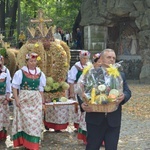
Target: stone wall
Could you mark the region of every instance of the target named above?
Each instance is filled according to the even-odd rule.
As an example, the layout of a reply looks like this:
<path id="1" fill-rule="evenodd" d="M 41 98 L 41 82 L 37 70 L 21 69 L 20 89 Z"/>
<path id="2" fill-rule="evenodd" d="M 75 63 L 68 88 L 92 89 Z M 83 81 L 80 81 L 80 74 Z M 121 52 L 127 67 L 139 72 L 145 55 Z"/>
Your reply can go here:
<path id="1" fill-rule="evenodd" d="M 137 42 L 138 40 L 138 54 L 141 56 L 143 65 L 141 71 L 140 75 L 140 79 L 143 83 L 144 82 L 150 81 L 150 0 L 88 0 L 89 1 L 85 0 L 82 1 L 81 10 L 81 20 L 80 25 L 86 27 L 84 28 L 85 48 L 92 50 L 97 49 L 103 49 L 106 44 L 106 48 L 107 46 L 108 36 L 108 28 L 112 28 L 117 27 L 121 20 L 126 20 L 127 18 L 130 27 L 135 31 Z M 131 36 L 132 35 L 129 30 L 127 36 Z M 126 27 L 126 22 L 123 22 L 124 27 Z M 112 42 L 118 42 L 118 39 Z M 122 35 L 123 33 L 123 28 L 122 30 Z M 121 25 L 120 28 L 122 27 Z"/>

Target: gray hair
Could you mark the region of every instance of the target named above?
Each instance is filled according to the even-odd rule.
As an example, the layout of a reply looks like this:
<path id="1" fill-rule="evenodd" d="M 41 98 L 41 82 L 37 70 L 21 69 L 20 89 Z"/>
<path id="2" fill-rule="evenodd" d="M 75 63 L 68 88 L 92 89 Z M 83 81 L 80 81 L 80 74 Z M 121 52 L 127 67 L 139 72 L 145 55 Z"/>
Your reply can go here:
<path id="1" fill-rule="evenodd" d="M 109 49 L 104 49 L 101 53 L 102 58 L 103 57 L 105 52 L 114 52 L 114 53 L 116 52 L 112 49 L 107 48 Z"/>

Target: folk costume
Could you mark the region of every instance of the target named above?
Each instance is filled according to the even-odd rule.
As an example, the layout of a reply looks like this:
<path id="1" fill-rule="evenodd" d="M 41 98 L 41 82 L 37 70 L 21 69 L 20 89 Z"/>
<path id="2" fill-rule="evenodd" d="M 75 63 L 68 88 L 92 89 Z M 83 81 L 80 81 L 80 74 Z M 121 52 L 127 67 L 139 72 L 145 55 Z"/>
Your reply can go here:
<path id="1" fill-rule="evenodd" d="M 73 115 L 74 121 L 74 127 L 78 129 L 78 133 L 77 138 L 81 140 L 83 140 L 84 143 L 86 143 L 86 134 L 85 119 L 84 120 L 85 116 L 85 112 L 81 112 L 81 110 L 79 106 L 78 107 L 78 112 L 76 113 L 71 112 L 75 115 Z M 82 65 L 81 60 L 80 61 L 75 63 L 75 64 L 71 69 L 68 74 L 68 83 L 74 84 L 74 90 L 76 101 L 78 102 L 77 94 L 76 92 L 77 86 L 76 82 L 77 84 L 78 80 L 80 77 L 86 64 L 84 65 Z M 90 53 L 87 51 L 81 51 L 79 55 L 80 59 L 81 57 L 85 57 L 89 58 L 90 57 Z"/>
<path id="2" fill-rule="evenodd" d="M 76 62 L 74 66 L 73 65 L 70 71 L 69 69 L 68 76 L 68 81 L 66 82 L 70 83 L 74 83 L 74 89 L 76 89 L 76 84 L 78 80 L 82 73 L 83 69 L 86 65 L 83 66 L 80 61 L 78 62 Z M 78 107 L 78 112 L 77 110 L 76 114 L 72 108 L 73 112 L 72 111 L 73 117 L 72 115 L 73 118 L 74 126 L 77 130 L 79 126 L 79 124 L 81 113 L 79 106 Z M 77 98 L 74 100 L 78 101 Z"/>
<path id="3" fill-rule="evenodd" d="M 77 137 L 78 139 L 83 141 L 84 145 L 85 144 L 87 143 L 86 138 L 87 132 L 85 118 L 85 112 L 82 112 L 80 116 L 79 126 L 78 131 Z"/>
<path id="4" fill-rule="evenodd" d="M 41 134 L 42 124 L 42 97 L 40 93 L 44 91 L 44 87 L 46 83 L 46 79 L 44 73 L 37 67 L 36 66 L 35 70 L 30 70 L 25 66 L 16 72 L 13 78 L 12 85 L 13 88 L 18 89 L 18 94 L 20 102 L 21 107 L 20 108 L 16 106 L 16 102 L 14 102 L 14 118 L 12 128 L 13 141 L 14 147 L 21 146 L 23 146 L 29 149 L 39 150 L 39 143 Z"/>
<path id="5" fill-rule="evenodd" d="M 9 70 L 4 66 L 3 66 L 1 70 L 0 68 L 0 140 L 5 140 L 7 136 L 7 132 L 9 124 L 9 108 L 8 101 L 5 105 L 5 102 L 3 102 L 8 100 L 6 99 L 7 95 L 10 95 L 11 91 L 11 79 Z"/>
<path id="6" fill-rule="evenodd" d="M 86 144 L 87 144 L 86 138 L 87 134 L 86 124 L 85 119 L 85 115 L 86 113 L 82 111 L 82 108 L 81 110 L 81 114 L 79 124 L 78 132 L 77 137 L 78 139 L 83 141 L 85 145 Z M 96 68 L 99 68 L 98 60 L 100 59 L 100 55 L 102 54 L 99 53 L 97 53 L 93 55 L 93 68 L 94 66 L 93 70 L 95 67 L 95 70 L 98 70 Z M 78 95 L 77 98 L 80 103 L 80 99 Z M 104 146 L 104 143 L 103 144 Z"/>

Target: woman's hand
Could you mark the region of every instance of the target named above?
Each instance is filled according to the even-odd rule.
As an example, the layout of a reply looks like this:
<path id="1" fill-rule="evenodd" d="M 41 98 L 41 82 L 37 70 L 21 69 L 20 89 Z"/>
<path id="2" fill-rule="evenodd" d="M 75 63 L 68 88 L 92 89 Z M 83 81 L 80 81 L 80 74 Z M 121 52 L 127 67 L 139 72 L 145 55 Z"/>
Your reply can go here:
<path id="1" fill-rule="evenodd" d="M 8 94 L 10 93 L 6 94 L 5 100 L 3 102 L 4 105 L 7 105 L 10 99 L 9 98 L 10 94 Z"/>
<path id="2" fill-rule="evenodd" d="M 10 93 L 6 93 L 5 97 L 7 98 L 5 98 L 8 102 L 10 99 Z"/>
<path id="3" fill-rule="evenodd" d="M 6 99 L 3 101 L 3 105 L 7 105 L 8 103 L 7 99 Z"/>
<path id="4" fill-rule="evenodd" d="M 71 85 L 71 83 L 69 84 L 70 86 L 68 90 L 68 98 L 71 99 L 75 99 L 74 86 L 73 82 Z"/>
<path id="5" fill-rule="evenodd" d="M 42 105 L 42 110 L 45 111 L 46 111 L 46 107 L 44 103 Z"/>
<path id="6" fill-rule="evenodd" d="M 75 95 L 72 91 L 72 93 L 69 93 L 69 98 L 71 99 L 75 99 Z"/>
<path id="7" fill-rule="evenodd" d="M 21 104 L 20 104 L 19 100 L 16 100 L 16 106 L 19 108 L 21 108 Z"/>

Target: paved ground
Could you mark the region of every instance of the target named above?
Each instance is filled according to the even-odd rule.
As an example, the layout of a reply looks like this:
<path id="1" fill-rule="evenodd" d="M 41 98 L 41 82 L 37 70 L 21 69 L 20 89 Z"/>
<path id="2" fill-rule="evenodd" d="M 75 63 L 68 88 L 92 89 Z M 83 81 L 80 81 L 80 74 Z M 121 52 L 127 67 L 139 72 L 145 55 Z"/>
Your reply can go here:
<path id="1" fill-rule="evenodd" d="M 150 125 L 150 101 L 149 103 L 150 97 L 150 85 L 146 85 L 131 83 L 129 85 L 132 91 L 132 97 L 129 103 L 124 106 L 123 107 L 123 113 L 122 122 L 121 133 L 118 148 L 118 150 L 150 150 L 150 129 L 149 131 Z M 64 131 L 59 133 L 55 133 L 54 131 L 44 131 L 43 134 L 43 139 L 41 142 L 41 150 L 84 150 L 85 146 L 82 142 L 77 140 L 76 135 L 76 134 L 72 125 L 70 124 L 67 129 L 67 130 Z M 0 141 L 0 150 L 9 150 L 13 149 L 12 146 L 12 142 L 10 139 L 10 134 L 5 142 Z M 101 149 L 104 150 L 104 148 Z M 10 128 L 11 130 L 11 125 Z"/>

